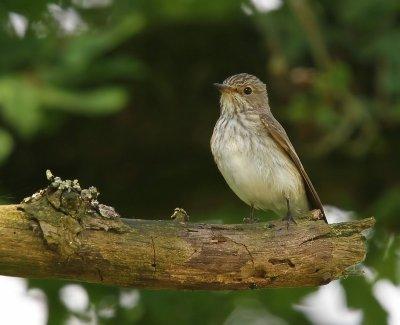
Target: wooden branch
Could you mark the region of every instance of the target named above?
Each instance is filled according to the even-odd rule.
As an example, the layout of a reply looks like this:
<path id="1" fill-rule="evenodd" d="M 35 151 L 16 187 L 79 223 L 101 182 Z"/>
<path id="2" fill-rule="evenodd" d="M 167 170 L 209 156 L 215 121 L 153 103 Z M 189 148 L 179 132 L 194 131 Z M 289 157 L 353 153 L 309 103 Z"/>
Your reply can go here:
<path id="1" fill-rule="evenodd" d="M 81 190 L 78 184 L 75 189 L 69 182 L 67 188 L 54 181 L 48 188 L 37 193 L 19 205 L 0 206 L 0 274 L 33 278 L 58 278 L 113 285 L 147 288 L 204 289 L 216 290 L 281 287 L 317 286 L 347 275 L 349 267 L 362 262 L 366 254 L 365 241 L 362 231 L 374 226 L 374 218 L 330 225 L 315 219 L 319 214 L 315 211 L 287 229 L 286 224 L 280 221 L 252 224 L 221 225 L 217 224 L 197 224 L 175 221 L 163 221 L 131 220 L 119 218 L 113 209 L 97 203 L 95 190 Z"/>

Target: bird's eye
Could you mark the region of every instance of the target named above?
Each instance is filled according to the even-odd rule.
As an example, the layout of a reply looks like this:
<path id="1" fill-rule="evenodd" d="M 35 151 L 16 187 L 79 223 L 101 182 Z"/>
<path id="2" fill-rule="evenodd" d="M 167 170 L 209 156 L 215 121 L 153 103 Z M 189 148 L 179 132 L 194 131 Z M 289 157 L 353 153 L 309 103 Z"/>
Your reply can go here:
<path id="1" fill-rule="evenodd" d="M 250 87 L 245 87 L 243 91 L 246 95 L 250 95 L 252 92 L 252 88 Z"/>

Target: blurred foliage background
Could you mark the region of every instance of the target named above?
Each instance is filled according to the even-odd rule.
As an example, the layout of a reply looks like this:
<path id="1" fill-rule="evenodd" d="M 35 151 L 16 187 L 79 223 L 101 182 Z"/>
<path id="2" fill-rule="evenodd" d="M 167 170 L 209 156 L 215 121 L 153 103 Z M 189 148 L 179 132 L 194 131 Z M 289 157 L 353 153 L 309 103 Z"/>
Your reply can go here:
<path id="1" fill-rule="evenodd" d="M 211 85 L 234 73 L 245 72 L 254 74 L 267 82 L 273 112 L 286 128 L 324 203 L 355 212 L 355 217 L 376 216 L 378 223 L 369 245 L 365 277 L 345 279 L 339 285 L 343 305 L 362 311 L 362 322 L 366 324 L 385 323 L 387 311 L 374 294 L 377 282 L 384 279 L 396 286 L 400 284 L 400 181 L 399 177 L 400 97 L 400 2 L 396 0 L 331 1 L 291 0 L 216 1 L 184 0 L 88 0 L 54 1 L 1 0 L 0 6 L 0 198 L 3 203 L 17 202 L 44 184 L 44 171 L 49 168 L 62 177 L 78 178 L 83 185 L 96 185 L 102 193 L 102 202 L 114 205 L 124 217 L 167 219 L 176 206 L 182 206 L 190 213 L 192 221 L 239 222 L 248 212 L 247 207 L 230 191 L 214 165 L 209 148 L 209 141 L 218 113 L 218 95 Z M 42 289 L 47 295 L 49 324 L 59 324 L 71 318 L 82 323 L 213 324 L 274 324 L 319 322 L 297 307 L 317 289 L 293 289 L 228 292 L 122 291 L 118 288 L 83 285 L 91 302 L 80 312 L 72 310 L 59 297 L 65 282 L 31 280 L 29 286 Z M 135 301 L 131 305 L 122 303 L 125 294 Z"/>

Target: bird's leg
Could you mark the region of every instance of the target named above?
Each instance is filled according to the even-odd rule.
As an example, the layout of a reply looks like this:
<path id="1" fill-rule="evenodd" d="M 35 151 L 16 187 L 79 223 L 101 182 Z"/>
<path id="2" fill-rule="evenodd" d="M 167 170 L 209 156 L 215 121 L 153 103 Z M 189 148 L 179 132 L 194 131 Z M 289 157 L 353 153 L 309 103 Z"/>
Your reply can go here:
<path id="1" fill-rule="evenodd" d="M 251 223 L 254 223 L 259 221 L 258 218 L 255 217 L 254 214 L 255 209 L 253 205 L 251 206 L 250 217 Z"/>
<path id="2" fill-rule="evenodd" d="M 287 206 L 287 211 L 286 215 L 283 219 L 283 221 L 286 221 L 287 225 L 287 229 L 288 229 L 291 222 L 295 224 L 297 224 L 297 223 L 294 218 L 290 208 L 290 204 L 289 199 L 288 197 L 285 197 Z"/>
<path id="3" fill-rule="evenodd" d="M 248 217 L 246 217 L 242 220 L 246 223 L 254 223 L 259 222 L 258 217 L 257 219 L 254 215 L 254 210 L 255 210 L 253 205 L 251 205 L 250 216 Z"/>

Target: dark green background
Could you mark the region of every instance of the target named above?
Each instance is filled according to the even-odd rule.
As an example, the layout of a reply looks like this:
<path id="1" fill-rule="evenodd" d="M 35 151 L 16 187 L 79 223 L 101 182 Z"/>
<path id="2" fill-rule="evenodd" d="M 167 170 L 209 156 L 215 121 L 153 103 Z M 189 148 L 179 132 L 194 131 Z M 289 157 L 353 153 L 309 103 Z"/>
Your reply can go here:
<path id="1" fill-rule="evenodd" d="M 66 36 L 49 13 L 49 0 L 24 1 L 2 0 L 0 6 L 0 192 L 2 202 L 17 202 L 45 184 L 44 171 L 48 168 L 64 178 L 78 178 L 83 186 L 96 185 L 101 193 L 101 201 L 114 205 L 123 216 L 156 219 L 168 218 L 175 206 L 184 207 L 194 221 L 240 222 L 249 209 L 230 191 L 214 165 L 209 148 L 209 140 L 219 112 L 218 95 L 211 85 L 234 73 L 245 72 L 255 74 L 267 83 L 273 113 L 285 126 L 324 203 L 355 211 L 358 217 L 375 215 L 378 223 L 371 241 L 366 265 L 376 271 L 376 279 L 371 283 L 362 278 L 350 278 L 343 281 L 349 306 L 363 310 L 365 324 L 384 322 L 387 316 L 372 294 L 373 282 L 385 278 L 398 285 L 400 280 L 399 257 L 400 199 L 399 165 L 400 105 L 400 4 L 397 0 L 331 1 L 286 1 L 276 11 L 258 12 L 250 2 L 191 0 L 115 1 L 106 7 L 82 8 L 81 1 L 57 1 L 61 9 L 74 8 L 84 22 L 86 28 Z M 116 309 L 115 318 L 99 320 L 105 323 L 171 323 L 222 324 L 237 306 L 254 310 L 264 310 L 291 323 L 308 323 L 304 315 L 292 307 L 314 289 L 288 289 L 214 293 L 208 292 L 141 291 L 139 305 L 129 311 L 118 306 L 119 289 L 85 285 L 94 307 L 97 311 L 106 305 Z M 31 286 L 43 288 L 49 298 L 49 323 L 58 324 L 70 313 L 59 300 L 58 291 L 65 282 L 30 281 Z M 30 21 L 25 36 L 18 38 L 8 22 L 10 11 L 23 15 Z M 253 15 L 245 15 L 243 6 L 252 11 Z"/>

